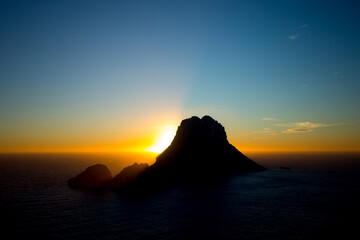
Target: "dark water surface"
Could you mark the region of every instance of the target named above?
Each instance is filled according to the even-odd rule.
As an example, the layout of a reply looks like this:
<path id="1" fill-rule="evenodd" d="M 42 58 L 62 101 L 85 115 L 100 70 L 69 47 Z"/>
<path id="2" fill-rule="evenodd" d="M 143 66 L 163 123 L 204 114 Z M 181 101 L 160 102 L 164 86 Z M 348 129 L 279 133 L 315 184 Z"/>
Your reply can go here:
<path id="1" fill-rule="evenodd" d="M 306 163 L 299 164 L 301 159 L 289 156 L 280 158 L 281 165 L 291 166 L 293 170 L 282 170 L 275 168 L 262 172 L 245 174 L 229 178 L 215 184 L 190 186 L 185 185 L 141 198 L 127 198 L 113 193 L 91 194 L 69 189 L 66 184 L 67 179 L 74 176 L 91 164 L 102 163 L 108 165 L 115 175 L 130 162 L 121 159 L 93 157 L 82 155 L 8 155 L 2 154 L 0 158 L 0 191 L 2 239 L 14 239 L 18 237 L 40 239 L 214 239 L 321 239 L 325 238 L 352 239 L 359 239 L 360 187 L 359 155 L 333 157 L 332 162 L 337 164 L 326 165 L 324 159 L 318 162 L 319 156 L 306 156 Z M 274 162 L 263 156 L 259 158 L 259 163 L 270 166 Z"/>

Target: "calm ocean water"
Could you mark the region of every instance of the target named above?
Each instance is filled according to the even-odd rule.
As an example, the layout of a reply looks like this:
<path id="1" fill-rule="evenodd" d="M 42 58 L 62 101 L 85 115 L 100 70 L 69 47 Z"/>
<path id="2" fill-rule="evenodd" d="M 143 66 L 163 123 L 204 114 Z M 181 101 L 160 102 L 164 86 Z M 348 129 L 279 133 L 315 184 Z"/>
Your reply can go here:
<path id="1" fill-rule="evenodd" d="M 120 157 L 111 157 L 78 155 L 52 155 L 48 154 L 34 155 L 4 155 L 0 156 L 0 181 L 1 225 L 2 239 L 13 239 L 20 237 L 39 239 L 219 239 L 323 239 L 336 237 L 342 239 L 359 239 L 360 181 L 359 155 L 313 155 L 255 156 L 254 160 L 271 168 L 267 171 L 234 176 L 215 184 L 190 186 L 186 185 L 180 186 L 142 198 L 127 198 L 113 193 L 91 194 L 69 189 L 66 184 L 67 179 L 74 176 L 91 164 L 104 162 L 115 174 L 131 162 Z M 292 167 L 292 170 L 278 170 L 279 165 Z"/>

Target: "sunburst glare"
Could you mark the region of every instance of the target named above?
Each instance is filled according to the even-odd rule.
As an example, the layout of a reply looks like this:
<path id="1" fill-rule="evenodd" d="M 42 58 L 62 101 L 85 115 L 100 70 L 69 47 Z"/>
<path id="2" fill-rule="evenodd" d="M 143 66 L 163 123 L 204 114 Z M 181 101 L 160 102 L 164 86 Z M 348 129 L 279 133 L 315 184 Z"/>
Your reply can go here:
<path id="1" fill-rule="evenodd" d="M 166 149 L 171 143 L 176 133 L 177 126 L 168 126 L 166 127 L 164 127 L 161 132 L 156 139 L 153 144 L 149 147 L 145 149 L 145 151 L 157 153 L 160 153 Z"/>

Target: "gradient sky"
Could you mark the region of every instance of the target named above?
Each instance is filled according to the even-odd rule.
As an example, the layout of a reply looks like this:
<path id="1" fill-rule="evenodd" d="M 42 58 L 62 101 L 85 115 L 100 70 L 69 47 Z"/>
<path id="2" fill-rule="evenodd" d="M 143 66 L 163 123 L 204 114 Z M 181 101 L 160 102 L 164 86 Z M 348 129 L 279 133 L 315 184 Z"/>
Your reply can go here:
<path id="1" fill-rule="evenodd" d="M 231 143 L 242 150 L 360 150 L 360 13 L 360 3 L 356 1 L 128 1 L 10 1 L 0 1 L 0 151 L 115 150 L 143 149 L 148 146 L 164 127 L 177 126 L 181 120 L 193 116 L 210 115 L 224 125 Z"/>

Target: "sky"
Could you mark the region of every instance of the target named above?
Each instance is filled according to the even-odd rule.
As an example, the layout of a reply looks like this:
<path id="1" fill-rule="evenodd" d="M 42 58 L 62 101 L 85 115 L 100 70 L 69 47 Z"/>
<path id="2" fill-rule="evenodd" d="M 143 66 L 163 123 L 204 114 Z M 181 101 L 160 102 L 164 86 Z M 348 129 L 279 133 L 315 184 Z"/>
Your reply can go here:
<path id="1" fill-rule="evenodd" d="M 43 151 L 140 151 L 147 148 L 167 129 L 175 129 L 184 118 L 209 115 L 224 125 L 230 142 L 242 151 L 360 151 L 360 66 L 360 3 L 356 1 L 139 1 L 26 1 L 0 1 L 0 152 Z"/>

